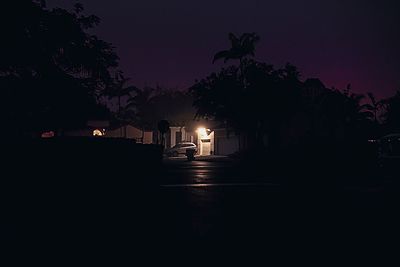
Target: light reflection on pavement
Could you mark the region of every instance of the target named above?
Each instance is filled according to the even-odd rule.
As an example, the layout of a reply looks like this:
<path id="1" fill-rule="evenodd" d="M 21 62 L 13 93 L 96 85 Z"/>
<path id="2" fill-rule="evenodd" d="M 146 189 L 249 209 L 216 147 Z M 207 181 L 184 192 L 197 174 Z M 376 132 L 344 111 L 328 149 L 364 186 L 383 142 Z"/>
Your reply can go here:
<path id="1" fill-rule="evenodd" d="M 160 181 L 161 199 L 161 218 L 167 218 L 163 226 L 165 233 L 169 233 L 175 238 L 225 238 L 229 236 L 248 237 L 254 235 L 271 235 L 271 229 L 274 229 L 274 235 L 285 235 L 292 231 L 314 230 L 325 227 L 347 227 L 345 223 L 354 220 L 367 220 L 371 222 L 380 215 L 385 201 L 380 194 L 363 193 L 362 190 L 348 192 L 344 190 L 340 192 L 309 191 L 304 188 L 297 190 L 290 189 L 278 180 L 261 173 L 253 172 L 236 166 L 234 162 L 214 162 L 198 161 L 188 162 L 183 159 L 165 161 L 164 171 Z"/>

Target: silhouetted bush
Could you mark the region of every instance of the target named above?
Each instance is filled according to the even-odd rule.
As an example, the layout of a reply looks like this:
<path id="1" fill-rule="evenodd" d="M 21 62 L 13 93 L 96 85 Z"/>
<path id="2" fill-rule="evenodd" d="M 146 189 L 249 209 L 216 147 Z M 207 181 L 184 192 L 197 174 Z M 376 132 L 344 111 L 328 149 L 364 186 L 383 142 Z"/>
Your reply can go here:
<path id="1" fill-rule="evenodd" d="M 7 140 L 7 143 L 2 142 L 1 147 L 2 156 L 0 187 L 0 207 L 4 223 L 11 225 L 18 230 L 13 237 L 14 240 L 32 241 L 36 244 L 30 248 L 39 249 L 43 242 L 48 250 L 49 243 L 67 247 L 73 245 L 74 247 L 90 241 L 92 245 L 111 243 L 118 238 L 119 242 L 124 242 L 125 238 L 140 240 L 144 243 L 151 238 L 152 233 L 142 231 L 145 227 L 150 228 L 157 220 L 152 218 L 157 200 L 158 180 L 162 157 L 160 146 L 136 144 L 129 140 L 119 139 L 93 138 L 56 138 L 37 140 Z"/>

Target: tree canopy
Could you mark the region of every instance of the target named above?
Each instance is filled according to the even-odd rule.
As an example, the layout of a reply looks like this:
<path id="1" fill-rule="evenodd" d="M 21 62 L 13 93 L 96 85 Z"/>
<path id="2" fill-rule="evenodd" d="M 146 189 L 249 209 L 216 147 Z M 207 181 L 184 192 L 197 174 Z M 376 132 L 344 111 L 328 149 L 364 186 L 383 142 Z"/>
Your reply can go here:
<path id="1" fill-rule="evenodd" d="M 396 132 L 400 132 L 400 91 L 397 91 L 395 95 L 383 101 L 383 103 L 385 111 L 383 115 L 385 125 L 388 131 Z"/>
<path id="2" fill-rule="evenodd" d="M 63 130 L 84 125 L 89 117 L 95 115 L 98 104 L 97 100 L 103 90 L 112 85 L 114 81 L 112 73 L 118 65 L 118 58 L 112 45 L 92 34 L 87 31 L 99 24 L 100 19 L 92 15 L 87 16 L 83 14 L 83 7 L 77 3 L 73 12 L 58 8 L 47 9 L 44 1 L 37 1 L 24 0 L 20 1 L 7 1 L 2 4 L 2 11 L 8 14 L 2 17 L 8 20 L 1 23 L 5 33 L 0 45 L 0 85 L 3 95 L 2 113 L 10 133 L 17 134 L 25 134 L 29 132 L 39 132 L 45 130 Z"/>
<path id="3" fill-rule="evenodd" d="M 232 59 L 236 59 L 240 61 L 247 56 L 253 56 L 254 58 L 255 52 L 255 47 L 256 43 L 261 39 L 256 33 L 245 33 L 238 37 L 234 33 L 229 33 L 229 39 L 232 46 L 227 50 L 223 50 L 215 54 L 213 61 L 213 63 L 218 60 L 222 59 L 226 62 Z"/>
<path id="4" fill-rule="evenodd" d="M 195 119 L 195 110 L 193 107 L 193 96 L 187 92 L 170 89 L 146 87 L 142 89 L 137 89 L 130 99 L 128 99 L 128 107 L 134 110 L 136 117 L 133 122 L 137 125 L 143 128 L 157 130 L 157 123 L 161 120 L 166 120 L 173 126 L 184 126 Z"/>
<path id="5" fill-rule="evenodd" d="M 194 97 L 194 105 L 197 110 L 197 116 L 219 121 L 257 141 L 253 144 L 259 144 L 263 136 L 268 135 L 272 144 L 278 144 L 284 127 L 286 131 L 295 131 L 296 124 L 306 129 L 304 134 L 310 137 L 324 137 L 333 140 L 339 138 L 356 138 L 362 136 L 366 137 L 372 133 L 372 125 L 378 123 L 378 114 L 382 106 L 381 101 L 376 100 L 373 95 L 369 94 L 369 104 L 363 95 L 352 93 L 349 85 L 345 90 L 328 89 L 317 79 L 302 80 L 299 70 L 293 65 L 287 64 L 282 68 L 276 68 L 272 65 L 247 58 L 248 55 L 254 56 L 255 46 L 259 39 L 255 33 L 245 33 L 239 38 L 230 33 L 231 48 L 217 53 L 214 57 L 214 61 L 220 59 L 239 59 L 239 65 L 228 66 L 196 82 L 190 89 Z M 395 108 L 396 97 L 390 100 L 392 108 L 388 109 L 386 119 L 387 123 L 395 121 L 392 114 L 396 114 Z M 301 122 L 295 122 L 298 118 L 302 118 Z"/>

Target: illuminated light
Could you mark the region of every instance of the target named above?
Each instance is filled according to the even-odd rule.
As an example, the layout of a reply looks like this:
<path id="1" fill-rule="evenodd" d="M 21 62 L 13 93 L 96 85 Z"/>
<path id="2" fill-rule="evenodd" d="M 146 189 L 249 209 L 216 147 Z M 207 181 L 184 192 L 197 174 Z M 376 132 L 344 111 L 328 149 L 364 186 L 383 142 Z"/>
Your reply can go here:
<path id="1" fill-rule="evenodd" d="M 104 136 L 104 132 L 98 129 L 97 129 L 93 131 L 93 136 Z"/>
<path id="2" fill-rule="evenodd" d="M 41 137 L 44 138 L 51 138 L 55 136 L 54 132 L 52 131 L 48 131 L 50 132 L 45 132 L 41 134 Z"/>
<path id="3" fill-rule="evenodd" d="M 206 139 L 208 138 L 207 129 L 202 127 L 201 127 L 197 129 L 197 133 L 198 133 L 201 139 Z"/>

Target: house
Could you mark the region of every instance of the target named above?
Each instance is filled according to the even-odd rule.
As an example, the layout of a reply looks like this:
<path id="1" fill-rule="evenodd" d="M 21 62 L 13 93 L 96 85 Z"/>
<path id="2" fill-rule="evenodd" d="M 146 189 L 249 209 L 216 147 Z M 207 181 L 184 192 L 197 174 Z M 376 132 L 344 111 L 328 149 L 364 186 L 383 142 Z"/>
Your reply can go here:
<path id="1" fill-rule="evenodd" d="M 109 121 L 105 120 L 100 120 L 98 121 L 88 121 L 87 127 L 83 129 L 71 130 L 64 133 L 65 136 L 84 136 L 88 137 L 93 136 L 97 136 L 107 138 L 121 138 L 134 139 L 137 143 L 152 144 L 153 142 L 153 132 L 151 131 L 142 130 L 130 124 L 116 125 L 112 125 Z"/>
<path id="2" fill-rule="evenodd" d="M 228 155 L 237 152 L 239 149 L 239 137 L 231 131 L 223 127 L 218 126 L 217 122 L 207 121 L 194 121 L 184 126 L 171 126 L 169 131 L 166 136 L 165 148 L 170 148 L 181 142 L 192 142 L 196 144 L 198 148 L 198 155 L 204 156 L 211 155 Z"/>
<path id="3" fill-rule="evenodd" d="M 229 155 L 234 153 L 240 150 L 240 136 L 231 131 L 230 131 L 226 128 L 219 128 L 214 130 L 214 147 L 215 155 Z"/>
<path id="4" fill-rule="evenodd" d="M 153 142 L 153 132 L 151 131 L 142 130 L 129 124 L 123 124 L 125 125 L 121 125 L 114 127 L 112 127 L 105 131 L 104 136 L 104 137 L 109 138 L 121 138 L 134 139 L 138 143 L 148 144 L 152 144 Z"/>
<path id="5" fill-rule="evenodd" d="M 82 137 L 99 136 L 103 136 L 105 132 L 110 126 L 110 122 L 107 120 L 89 120 L 84 128 L 71 130 L 64 131 L 63 134 L 64 136 L 75 137 Z"/>
<path id="6" fill-rule="evenodd" d="M 197 122 L 193 121 L 184 125 L 173 124 L 170 128 L 168 132 L 165 137 L 165 148 L 169 148 L 173 147 L 179 143 L 184 142 L 191 142 L 196 144 L 198 148 L 198 155 L 210 155 L 214 154 L 214 132 L 204 126 L 205 124 L 198 121 Z"/>

